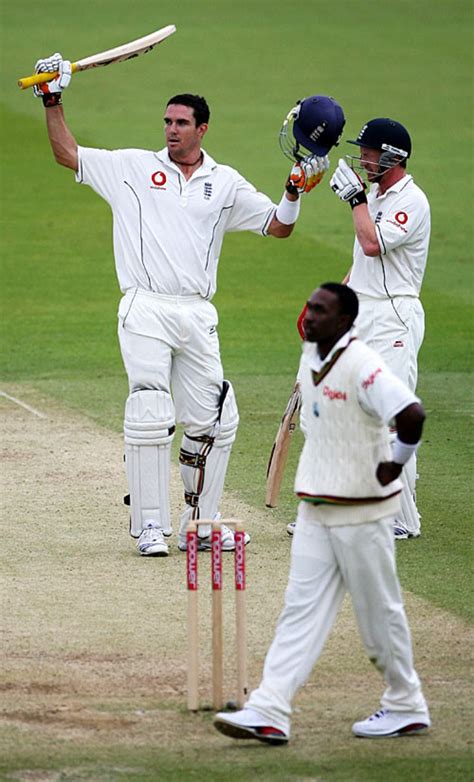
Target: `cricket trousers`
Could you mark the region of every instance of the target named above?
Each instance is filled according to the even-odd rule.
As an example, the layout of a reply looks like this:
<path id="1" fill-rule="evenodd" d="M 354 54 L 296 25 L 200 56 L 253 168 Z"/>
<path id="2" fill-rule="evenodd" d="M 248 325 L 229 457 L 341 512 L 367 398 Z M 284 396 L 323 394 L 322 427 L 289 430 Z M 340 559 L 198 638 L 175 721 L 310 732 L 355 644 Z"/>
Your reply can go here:
<path id="1" fill-rule="evenodd" d="M 360 634 L 369 658 L 383 674 L 387 685 L 381 700 L 382 707 L 394 711 L 424 711 L 426 706 L 418 676 L 413 665 L 411 638 L 396 571 L 393 532 L 393 516 L 360 525 L 326 527 L 311 519 L 313 508 L 303 501 L 299 507 L 292 547 L 290 572 L 284 607 L 277 624 L 275 636 L 265 661 L 262 681 L 257 689 L 252 692 L 246 706 L 256 710 L 268 718 L 269 723 L 289 734 L 293 699 L 297 691 L 308 678 L 324 646 L 346 592 L 350 593 Z"/>
<path id="2" fill-rule="evenodd" d="M 381 356 L 395 375 L 400 378 L 415 394 L 418 374 L 417 356 L 422 344 L 424 335 L 424 312 L 421 302 L 417 297 L 403 296 L 396 296 L 392 298 L 378 299 L 359 294 L 359 312 L 356 322 L 358 336 Z M 401 477 L 404 486 L 401 498 L 401 508 L 398 519 L 411 535 L 416 536 L 420 533 L 420 516 L 416 506 L 415 494 L 417 473 L 416 456 L 414 454 L 404 467 Z"/>
<path id="3" fill-rule="evenodd" d="M 122 356 L 129 380 L 130 393 L 143 389 L 155 389 L 172 395 L 176 412 L 176 420 L 185 426 L 187 432 L 192 435 L 198 435 L 208 430 L 215 422 L 223 380 L 223 374 L 217 330 L 218 318 L 215 306 L 198 295 L 186 296 L 175 296 L 158 294 L 138 289 L 130 289 L 120 302 L 118 334 Z"/>

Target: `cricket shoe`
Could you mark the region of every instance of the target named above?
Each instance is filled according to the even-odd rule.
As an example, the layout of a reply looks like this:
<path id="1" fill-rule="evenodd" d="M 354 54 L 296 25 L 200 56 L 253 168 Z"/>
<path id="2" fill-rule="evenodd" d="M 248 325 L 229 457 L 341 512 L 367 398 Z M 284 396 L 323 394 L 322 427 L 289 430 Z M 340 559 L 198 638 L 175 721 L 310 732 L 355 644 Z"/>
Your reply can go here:
<path id="1" fill-rule="evenodd" d="M 288 742 L 289 736 L 283 731 L 268 724 L 268 719 L 251 708 L 245 708 L 234 713 L 220 712 L 215 715 L 214 722 L 215 728 L 224 735 L 237 739 L 256 739 L 262 742 L 274 745 L 282 745 Z"/>
<path id="2" fill-rule="evenodd" d="M 165 542 L 162 529 L 154 522 L 149 521 L 143 529 L 137 541 L 137 548 L 140 554 L 144 556 L 158 556 L 163 557 L 168 556 L 169 552 L 168 544 Z"/>
<path id="3" fill-rule="evenodd" d="M 409 532 L 408 529 L 397 520 L 395 520 L 393 527 L 394 538 L 397 540 L 410 539 L 419 537 L 421 533 L 420 532 L 414 533 Z"/>
<path id="4" fill-rule="evenodd" d="M 220 525 L 222 546 L 222 551 L 235 551 L 235 545 L 234 532 L 224 524 Z M 198 532 L 198 551 L 212 550 L 212 532 L 211 525 L 209 525 L 209 533 L 202 535 L 202 526 Z M 186 535 L 180 532 L 179 537 L 178 548 L 182 551 L 186 551 L 187 549 Z M 250 535 L 245 532 L 244 541 L 246 546 L 250 541 Z M 204 527 L 204 532 L 206 532 L 206 527 Z"/>
<path id="5" fill-rule="evenodd" d="M 355 736 L 369 738 L 386 738 L 407 736 L 425 731 L 430 727 L 431 723 L 427 710 L 419 712 L 394 712 L 384 709 L 376 712 L 365 720 L 353 724 L 352 729 Z"/>
<path id="6" fill-rule="evenodd" d="M 288 524 L 286 528 L 287 533 L 289 536 L 293 536 L 296 528 L 296 521 L 293 521 Z"/>
<path id="7" fill-rule="evenodd" d="M 162 528 L 163 535 L 166 537 L 170 537 L 173 533 L 173 529 L 171 525 L 167 528 Z M 131 503 L 130 494 L 128 494 L 123 497 L 123 504 L 130 507 Z M 132 520 L 131 517 L 129 519 L 130 531 L 131 529 Z M 137 537 L 134 535 L 132 535 L 132 537 Z"/>

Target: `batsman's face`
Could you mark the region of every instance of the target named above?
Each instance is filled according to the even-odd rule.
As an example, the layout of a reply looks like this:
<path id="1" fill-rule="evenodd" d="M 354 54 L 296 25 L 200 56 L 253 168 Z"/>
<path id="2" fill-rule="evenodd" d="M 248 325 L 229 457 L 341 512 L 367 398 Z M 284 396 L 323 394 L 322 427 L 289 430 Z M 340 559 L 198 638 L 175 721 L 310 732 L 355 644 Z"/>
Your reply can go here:
<path id="1" fill-rule="evenodd" d="M 360 149 L 360 165 L 366 171 L 368 182 L 377 182 L 380 174 L 379 167 L 379 163 L 381 151 L 362 147 Z"/>
<path id="2" fill-rule="evenodd" d="M 167 107 L 164 118 L 166 143 L 171 157 L 175 160 L 185 162 L 189 160 L 194 159 L 198 156 L 200 151 L 202 138 L 207 130 L 208 125 L 204 123 L 197 127 L 192 107 L 176 104 L 172 104 Z"/>
<path id="3" fill-rule="evenodd" d="M 307 303 L 307 310 L 305 315 L 303 324 L 306 341 L 320 343 L 324 344 L 336 338 L 335 342 L 344 331 L 345 320 L 341 315 L 339 301 L 337 297 L 333 292 L 320 288 L 315 291 Z"/>

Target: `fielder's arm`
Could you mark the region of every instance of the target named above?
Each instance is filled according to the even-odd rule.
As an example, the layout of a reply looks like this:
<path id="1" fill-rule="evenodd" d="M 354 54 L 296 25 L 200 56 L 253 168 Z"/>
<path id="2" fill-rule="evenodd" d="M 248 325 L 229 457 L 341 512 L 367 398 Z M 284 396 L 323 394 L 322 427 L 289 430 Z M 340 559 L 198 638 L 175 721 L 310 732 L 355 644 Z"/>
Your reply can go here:
<path id="1" fill-rule="evenodd" d="M 417 403 L 412 403 L 395 416 L 397 435 L 392 451 L 392 461 L 378 463 L 376 474 L 379 483 L 384 486 L 391 482 L 400 476 L 404 465 L 416 451 L 420 441 L 425 419 L 425 411 L 421 404 Z"/>

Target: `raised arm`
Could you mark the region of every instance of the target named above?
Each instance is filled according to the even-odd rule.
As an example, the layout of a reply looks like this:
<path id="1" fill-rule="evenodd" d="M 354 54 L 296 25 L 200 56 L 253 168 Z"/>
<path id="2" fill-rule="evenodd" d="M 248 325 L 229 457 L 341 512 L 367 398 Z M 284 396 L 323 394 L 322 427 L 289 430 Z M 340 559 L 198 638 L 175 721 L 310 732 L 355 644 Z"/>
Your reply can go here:
<path id="1" fill-rule="evenodd" d="M 369 257 L 375 257 L 381 254 L 380 247 L 377 238 L 375 227 L 369 213 L 365 191 L 365 185 L 356 172 L 341 158 L 335 171 L 330 181 L 330 186 L 342 201 L 349 203 L 352 209 L 352 214 L 355 233 L 365 255 Z"/>
<path id="2" fill-rule="evenodd" d="M 294 164 L 291 170 L 286 184 L 284 193 L 268 229 L 268 234 L 277 238 L 287 238 L 292 232 L 300 211 L 300 196 L 311 191 L 321 180 L 329 167 L 329 161 L 327 157 L 309 156 Z"/>
<path id="3" fill-rule="evenodd" d="M 59 53 L 57 53 L 48 58 L 38 60 L 35 67 L 35 72 L 59 72 L 59 78 L 34 87 L 34 93 L 36 97 L 41 97 L 45 106 L 47 129 L 52 150 L 57 163 L 76 171 L 78 167 L 77 142 L 66 124 L 62 107 L 61 93 L 69 84 L 71 76 L 71 66 L 69 61 L 64 61 Z"/>
<path id="4" fill-rule="evenodd" d="M 78 146 L 74 137 L 68 127 L 65 120 L 62 105 L 46 108 L 46 121 L 49 139 L 54 156 L 58 163 L 75 171 L 78 169 L 78 157 L 77 150 Z"/>

